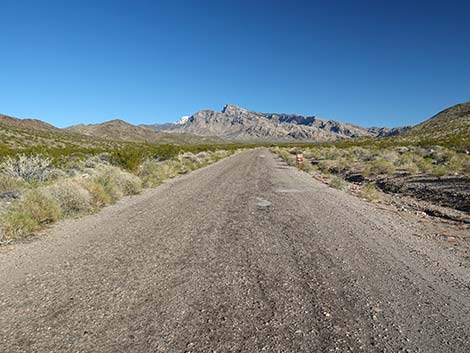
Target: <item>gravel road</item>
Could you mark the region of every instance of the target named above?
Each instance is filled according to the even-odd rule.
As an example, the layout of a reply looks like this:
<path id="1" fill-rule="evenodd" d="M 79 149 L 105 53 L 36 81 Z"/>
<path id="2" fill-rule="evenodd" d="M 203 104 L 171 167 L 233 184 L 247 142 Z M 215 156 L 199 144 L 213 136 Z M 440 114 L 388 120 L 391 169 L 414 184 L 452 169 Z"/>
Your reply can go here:
<path id="1" fill-rule="evenodd" d="M 258 149 L 240 153 L 209 167 L 178 178 L 138 196 L 129 198 L 94 215 L 62 222 L 34 240 L 0 248 L 0 352 L 400 352 L 470 352 L 470 263 L 432 240 L 417 237 L 413 224 L 360 199 L 326 186 L 286 165 L 267 150 Z"/>

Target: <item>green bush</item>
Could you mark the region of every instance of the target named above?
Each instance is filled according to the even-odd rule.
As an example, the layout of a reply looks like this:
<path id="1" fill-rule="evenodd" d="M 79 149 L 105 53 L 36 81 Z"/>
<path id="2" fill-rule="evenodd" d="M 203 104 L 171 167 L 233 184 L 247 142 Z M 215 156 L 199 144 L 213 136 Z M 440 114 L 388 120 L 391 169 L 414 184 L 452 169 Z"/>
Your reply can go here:
<path id="1" fill-rule="evenodd" d="M 145 157 L 145 153 L 142 149 L 134 148 L 130 148 L 129 147 L 122 149 L 113 151 L 111 154 L 111 159 L 112 163 L 126 170 L 133 172 L 137 171 L 143 161 Z"/>

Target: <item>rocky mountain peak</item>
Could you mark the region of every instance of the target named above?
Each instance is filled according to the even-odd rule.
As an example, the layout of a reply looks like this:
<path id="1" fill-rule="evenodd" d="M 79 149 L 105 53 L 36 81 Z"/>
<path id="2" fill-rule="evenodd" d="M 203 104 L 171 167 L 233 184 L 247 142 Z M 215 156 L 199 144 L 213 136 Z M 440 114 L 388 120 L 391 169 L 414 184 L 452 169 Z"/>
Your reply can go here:
<path id="1" fill-rule="evenodd" d="M 391 134 L 389 129 L 370 129 L 330 120 L 321 119 L 315 116 L 306 116 L 295 114 L 273 113 L 265 113 L 250 111 L 233 104 L 226 104 L 221 111 L 203 110 L 199 111 L 188 118 L 181 119 L 178 123 L 161 128 L 161 131 L 170 131 L 174 133 L 188 133 L 203 136 L 215 136 L 230 140 L 241 140 L 252 141 L 256 140 L 277 141 L 293 141 L 297 140 L 306 141 L 334 141 L 340 139 L 346 139 L 358 137 L 387 136 Z"/>
<path id="2" fill-rule="evenodd" d="M 236 105 L 230 104 L 226 104 L 222 110 L 222 113 L 229 115 L 234 115 L 239 114 L 244 112 L 246 113 L 249 111 Z"/>

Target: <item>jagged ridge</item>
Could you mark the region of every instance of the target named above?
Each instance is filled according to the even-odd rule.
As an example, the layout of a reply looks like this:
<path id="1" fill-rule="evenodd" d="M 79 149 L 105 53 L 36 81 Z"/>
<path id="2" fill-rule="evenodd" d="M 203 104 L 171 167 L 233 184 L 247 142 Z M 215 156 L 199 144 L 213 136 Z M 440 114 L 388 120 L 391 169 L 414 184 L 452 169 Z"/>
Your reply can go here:
<path id="1" fill-rule="evenodd" d="M 402 128 L 389 129 L 385 128 L 365 128 L 335 121 L 322 119 L 315 116 L 305 116 L 293 114 L 260 113 L 250 111 L 228 103 L 221 112 L 209 110 L 201 110 L 178 124 L 166 125 L 163 130 L 180 133 L 185 132 L 205 136 L 218 136 L 226 139 L 237 140 L 251 140 L 255 139 L 272 140 L 294 140 L 317 141 L 328 141 L 358 137 L 386 136 L 401 132 Z"/>

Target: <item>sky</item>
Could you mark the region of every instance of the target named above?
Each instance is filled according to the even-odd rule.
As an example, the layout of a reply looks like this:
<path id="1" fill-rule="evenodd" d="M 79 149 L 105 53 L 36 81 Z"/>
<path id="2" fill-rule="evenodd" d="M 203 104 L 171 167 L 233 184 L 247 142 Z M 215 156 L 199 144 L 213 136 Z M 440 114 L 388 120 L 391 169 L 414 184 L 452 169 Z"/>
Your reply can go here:
<path id="1" fill-rule="evenodd" d="M 60 127 L 81 123 L 94 123 L 119 118 L 135 124 L 171 122 L 202 109 L 220 110 L 229 102 L 255 111 L 312 115 L 367 126 L 398 126 L 415 124 L 454 104 L 470 100 L 470 28 L 468 21 L 470 1 L 360 1 L 195 0 L 191 1 L 101 0 L 0 0 L 1 29 L 0 36 L 0 113 L 18 117 L 38 118 Z"/>

